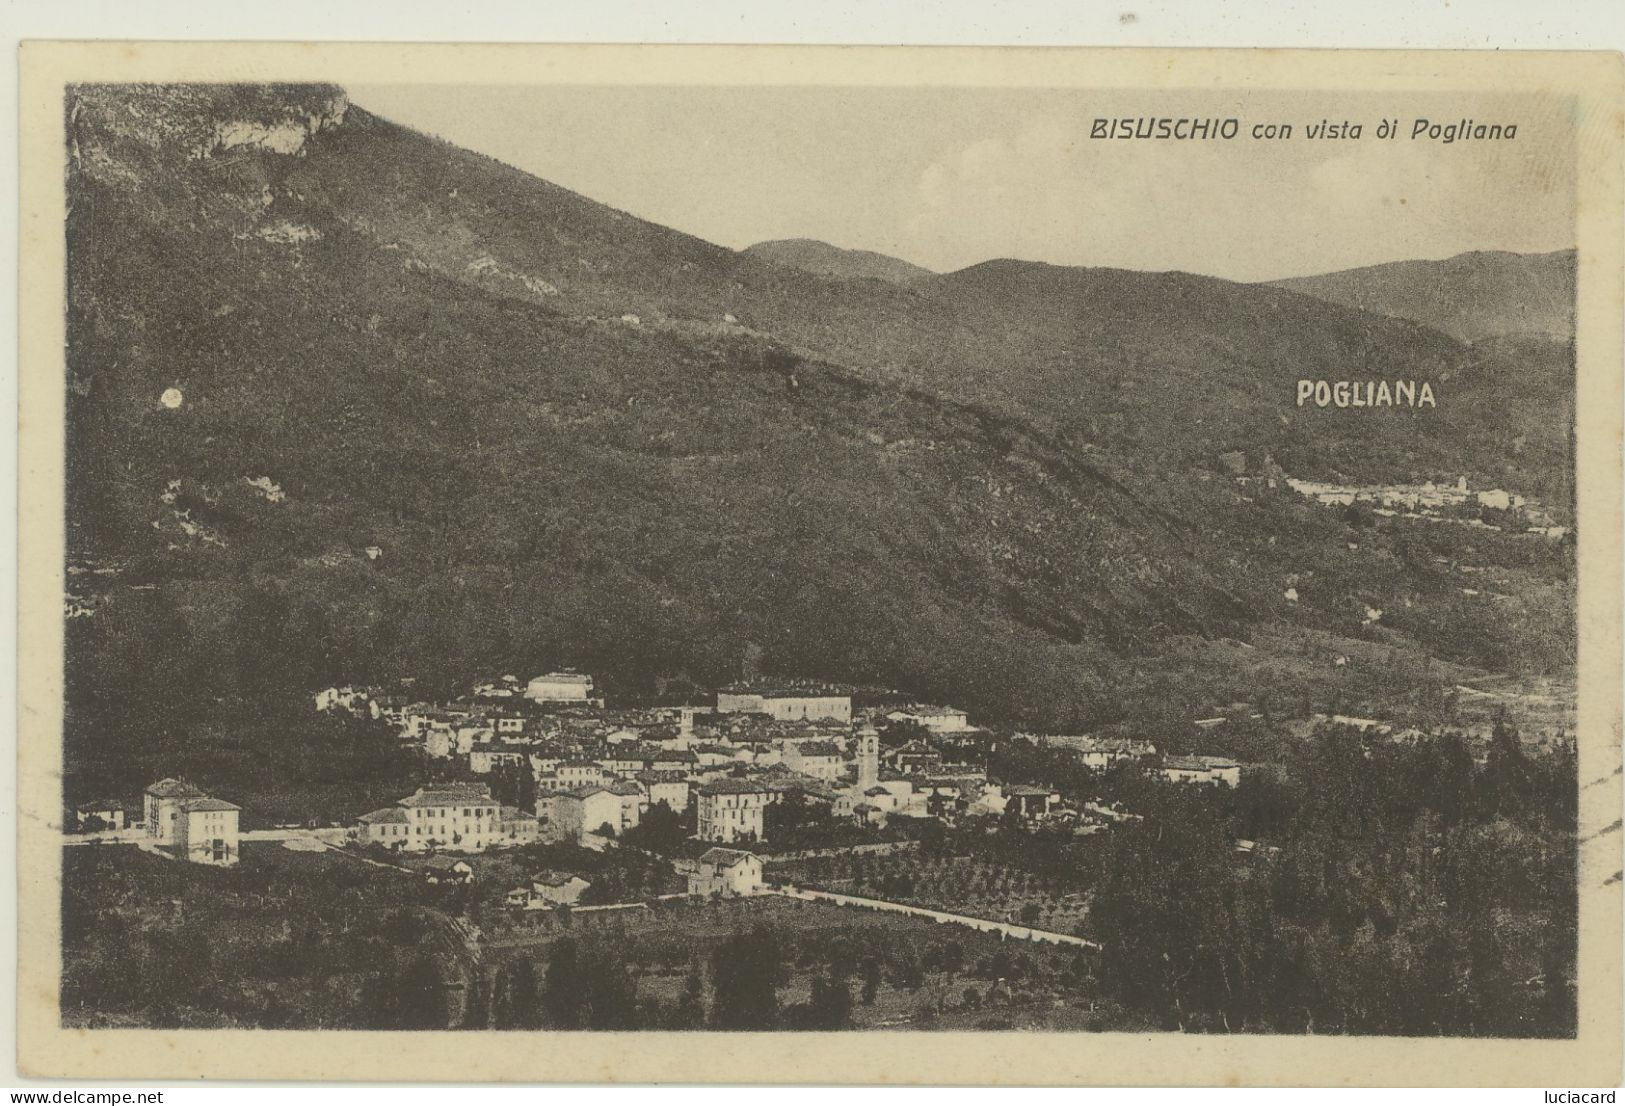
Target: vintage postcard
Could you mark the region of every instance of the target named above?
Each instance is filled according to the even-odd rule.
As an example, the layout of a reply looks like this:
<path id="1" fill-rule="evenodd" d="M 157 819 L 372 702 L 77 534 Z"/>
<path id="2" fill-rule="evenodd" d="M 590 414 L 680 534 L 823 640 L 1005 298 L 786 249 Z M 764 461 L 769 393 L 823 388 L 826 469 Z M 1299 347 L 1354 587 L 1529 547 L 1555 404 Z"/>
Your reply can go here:
<path id="1" fill-rule="evenodd" d="M 811 1083 L 1612 1084 L 1620 1079 L 1621 56 L 1617 55 L 832 48 L 35 43 L 24 45 L 19 1067 L 34 1076 Z"/>

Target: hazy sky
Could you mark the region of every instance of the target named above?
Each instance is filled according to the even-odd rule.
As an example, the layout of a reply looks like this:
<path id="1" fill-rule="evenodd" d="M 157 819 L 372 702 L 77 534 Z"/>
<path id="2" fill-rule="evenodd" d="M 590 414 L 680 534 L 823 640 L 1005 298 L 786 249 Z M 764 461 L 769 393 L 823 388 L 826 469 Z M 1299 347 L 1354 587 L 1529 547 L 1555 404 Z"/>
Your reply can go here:
<path id="1" fill-rule="evenodd" d="M 1246 281 L 1301 275 L 1406 258 L 1439 258 L 1474 249 L 1545 251 L 1574 246 L 1573 128 L 1565 101 L 1476 94 L 1370 95 L 950 89 L 396 86 L 350 86 L 353 101 L 371 112 L 483 153 L 630 213 L 735 248 L 770 238 L 806 237 L 891 254 L 933 269 L 950 270 L 996 257 L 1153 270 L 1179 269 Z M 1089 138 L 1095 117 L 1237 117 L 1242 135 L 1231 141 L 1114 141 Z M 1412 141 L 1412 121 L 1421 118 L 1518 124 L 1515 141 Z M 1305 127 L 1324 118 L 1362 123 L 1359 140 L 1309 140 Z M 1253 124 L 1293 123 L 1290 141 L 1253 140 Z M 1374 135 L 1384 117 L 1400 120 L 1400 137 L 1385 142 Z"/>

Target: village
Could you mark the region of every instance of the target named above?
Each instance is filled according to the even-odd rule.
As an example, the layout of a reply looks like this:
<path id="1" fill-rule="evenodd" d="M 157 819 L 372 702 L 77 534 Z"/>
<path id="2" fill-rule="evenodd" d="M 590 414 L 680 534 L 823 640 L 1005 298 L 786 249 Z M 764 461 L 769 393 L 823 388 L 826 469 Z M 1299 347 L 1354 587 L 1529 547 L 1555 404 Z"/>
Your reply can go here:
<path id="1" fill-rule="evenodd" d="M 373 872 L 390 883 L 471 979 L 487 961 L 532 955 L 573 932 L 625 934 L 656 944 L 677 934 L 764 921 L 793 930 L 830 925 L 946 925 L 972 939 L 1095 956 L 1102 947 L 1090 874 L 1120 836 L 1143 841 L 1142 826 L 1175 828 L 1201 810 L 1231 809 L 1281 785 L 1280 765 L 1235 754 L 1264 717 L 1251 703 L 1230 702 L 1163 741 L 1118 725 L 1098 734 L 1038 734 L 979 724 L 962 708 L 919 702 L 904 693 L 786 678 L 743 681 L 679 704 L 616 701 L 586 672 L 563 668 L 525 680 L 509 675 L 471 680 L 466 693 L 434 702 L 411 694 L 411 677 L 389 686 L 332 686 L 314 693 L 306 708 L 333 734 L 367 734 L 400 763 L 411 791 L 376 809 L 343 809 L 300 823 L 278 822 L 178 777 L 148 784 L 136 806 L 112 798 L 76 806 L 65 845 L 126 845 L 184 869 L 238 871 L 255 883 L 291 867 L 341 882 Z M 1487 757 L 1467 715 L 1538 700 L 1552 728 L 1522 739 L 1530 755 L 1571 747 L 1572 697 L 1566 688 L 1492 679 L 1458 687 L 1473 762 L 1482 770 Z M 1421 726 L 1324 711 L 1267 726 L 1308 748 L 1337 733 L 1368 750 L 1429 747 L 1439 735 Z M 1213 878 L 1240 879 L 1277 868 L 1292 846 L 1264 832 L 1233 832 L 1212 862 Z"/>
<path id="2" fill-rule="evenodd" d="M 1429 480 L 1419 484 L 1357 485 L 1289 479 L 1285 483 L 1297 493 L 1326 506 L 1367 506 L 1376 517 L 1414 519 L 1534 535 L 1558 541 L 1568 535 L 1571 528 L 1561 525 L 1541 502 L 1501 488 L 1470 490 L 1466 476 L 1460 476 L 1454 484 L 1437 484 Z M 1500 522 L 1486 521 L 1481 515 L 1484 510 L 1503 513 Z"/>
<path id="3" fill-rule="evenodd" d="M 999 735 L 973 725 L 965 710 L 933 705 L 855 708 L 850 692 L 798 681 L 724 687 L 704 706 L 618 708 L 608 704 L 588 674 L 565 669 L 522 682 L 511 675 L 476 682 L 468 695 L 442 703 L 416 702 L 375 688 L 329 687 L 314 696 L 315 711 L 391 728 L 404 754 L 425 758 L 437 779 L 379 810 L 339 813 L 331 825 L 243 830 L 238 806 L 175 777 L 148 785 L 137 810 L 113 799 L 81 804 L 74 811 L 78 841 L 130 843 L 163 858 L 226 868 L 239 863 L 245 841 L 340 853 L 408 870 L 430 883 L 469 883 L 475 878 L 474 858 L 535 845 L 560 845 L 595 851 L 633 849 L 644 821 L 680 827 L 685 846 L 660 859 L 672 874 L 668 898 L 708 899 L 780 894 L 853 905 L 884 905 L 980 928 L 1017 922 L 1014 916 L 963 916 L 804 888 L 768 876 L 765 866 L 817 857 L 880 855 L 917 845 L 921 826 L 979 822 L 1011 832 L 1087 837 L 1139 816 L 1119 807 L 1063 795 L 1055 788 L 989 778 L 986 764 Z M 1223 755 L 1164 755 L 1148 740 L 1057 736 L 1041 740 L 1097 772 L 1129 763 L 1170 784 L 1234 789 L 1243 766 Z M 504 906 L 517 914 L 578 907 L 591 882 L 582 872 L 548 869 L 499 889 Z M 794 824 L 787 841 L 775 841 L 774 824 Z M 1070 933 L 1047 933 L 1055 943 L 1084 943 Z"/>

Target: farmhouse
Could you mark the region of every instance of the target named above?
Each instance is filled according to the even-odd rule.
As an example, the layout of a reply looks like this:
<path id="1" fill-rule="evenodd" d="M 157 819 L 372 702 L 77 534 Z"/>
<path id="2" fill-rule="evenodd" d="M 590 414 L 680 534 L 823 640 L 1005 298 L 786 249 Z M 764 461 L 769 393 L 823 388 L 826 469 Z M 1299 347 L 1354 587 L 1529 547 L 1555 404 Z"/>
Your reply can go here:
<path id="1" fill-rule="evenodd" d="M 433 884 L 451 883 L 456 884 L 467 884 L 474 881 L 474 869 L 467 861 L 448 857 L 435 857 L 424 866 L 423 872 L 426 882 Z"/>
<path id="2" fill-rule="evenodd" d="M 1216 786 L 1237 787 L 1240 780 L 1240 768 L 1238 763 L 1230 758 L 1211 756 L 1193 756 L 1185 757 L 1171 756 L 1164 759 L 1161 771 L 1166 780 L 1176 783 L 1196 783 Z"/>
<path id="3" fill-rule="evenodd" d="M 1059 795 L 1047 789 L 1023 785 L 1010 785 L 1005 788 L 1006 811 L 1013 811 L 1024 817 L 1033 818 L 1048 814 L 1053 806 L 1059 802 Z"/>
<path id="4" fill-rule="evenodd" d="M 126 827 L 125 813 L 122 803 L 112 799 L 105 799 L 78 805 L 75 809 L 75 828 L 81 832 L 89 832 L 103 830 L 120 830 Z"/>
<path id="5" fill-rule="evenodd" d="M 575 905 L 591 885 L 589 881 L 578 874 L 545 870 L 533 879 L 530 890 L 533 898 L 548 906 Z"/>
<path id="6" fill-rule="evenodd" d="M 356 839 L 361 845 L 378 844 L 397 851 L 406 851 L 411 833 L 411 821 L 404 807 L 395 806 L 377 810 L 361 816 L 356 823 Z"/>
<path id="7" fill-rule="evenodd" d="M 689 874 L 689 894 L 707 896 L 714 895 L 726 897 L 752 894 L 763 886 L 763 861 L 752 853 L 724 848 L 712 848 L 702 855 L 695 870 Z"/>

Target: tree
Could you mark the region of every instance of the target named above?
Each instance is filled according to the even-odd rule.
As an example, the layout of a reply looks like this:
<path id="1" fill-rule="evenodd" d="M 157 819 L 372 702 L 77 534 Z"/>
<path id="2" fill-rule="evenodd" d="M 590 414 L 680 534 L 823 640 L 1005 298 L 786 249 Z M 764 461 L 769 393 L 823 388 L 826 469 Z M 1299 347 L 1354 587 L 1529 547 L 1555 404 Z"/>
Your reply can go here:
<path id="1" fill-rule="evenodd" d="M 555 945 L 546 970 L 541 1004 L 551 1028 L 566 1029 L 580 1028 L 587 1000 L 587 983 L 578 961 L 578 951 L 575 941 L 564 937 Z"/>
<path id="2" fill-rule="evenodd" d="M 625 964 L 608 956 L 589 956 L 586 972 L 587 1000 L 586 1028 L 597 1030 L 621 1030 L 637 1028 L 639 1024 L 635 984 Z"/>
<path id="3" fill-rule="evenodd" d="M 533 963 L 528 959 L 521 959 L 501 968 L 498 973 L 493 1001 L 493 1014 L 495 1029 L 532 1029 L 537 1027 L 539 1009 L 536 978 Z"/>
<path id="4" fill-rule="evenodd" d="M 673 1011 L 670 1027 L 674 1029 L 698 1029 L 704 1026 L 704 986 L 697 963 L 691 969 L 685 980 L 684 989 Z"/>
<path id="5" fill-rule="evenodd" d="M 642 816 L 637 824 L 627 829 L 623 836 L 624 843 L 629 846 L 664 855 L 668 855 L 679 852 L 687 841 L 688 833 L 682 815 L 672 809 L 668 803 L 663 800 L 652 805 Z"/>
<path id="6" fill-rule="evenodd" d="M 711 1023 L 714 1028 L 728 1030 L 764 1030 L 772 1028 L 777 1020 L 778 1006 L 776 988 L 782 965 L 776 944 L 765 930 L 758 928 L 747 935 L 736 932 L 721 944 L 713 955 L 713 996 Z"/>
<path id="7" fill-rule="evenodd" d="M 832 975 L 814 979 L 808 1006 L 807 1028 L 821 1030 L 838 1030 L 850 1027 L 853 1002 L 847 982 Z"/>
<path id="8" fill-rule="evenodd" d="M 446 1029 L 449 1021 L 446 988 L 434 959 L 426 955 L 420 955 L 413 960 L 398 980 L 388 1010 L 391 1028 L 410 1029 Z"/>
<path id="9" fill-rule="evenodd" d="M 881 981 L 881 970 L 879 960 L 873 956 L 864 960 L 862 967 L 863 983 L 861 994 L 861 1001 L 863 1005 L 868 1006 L 874 1003 Z"/>

